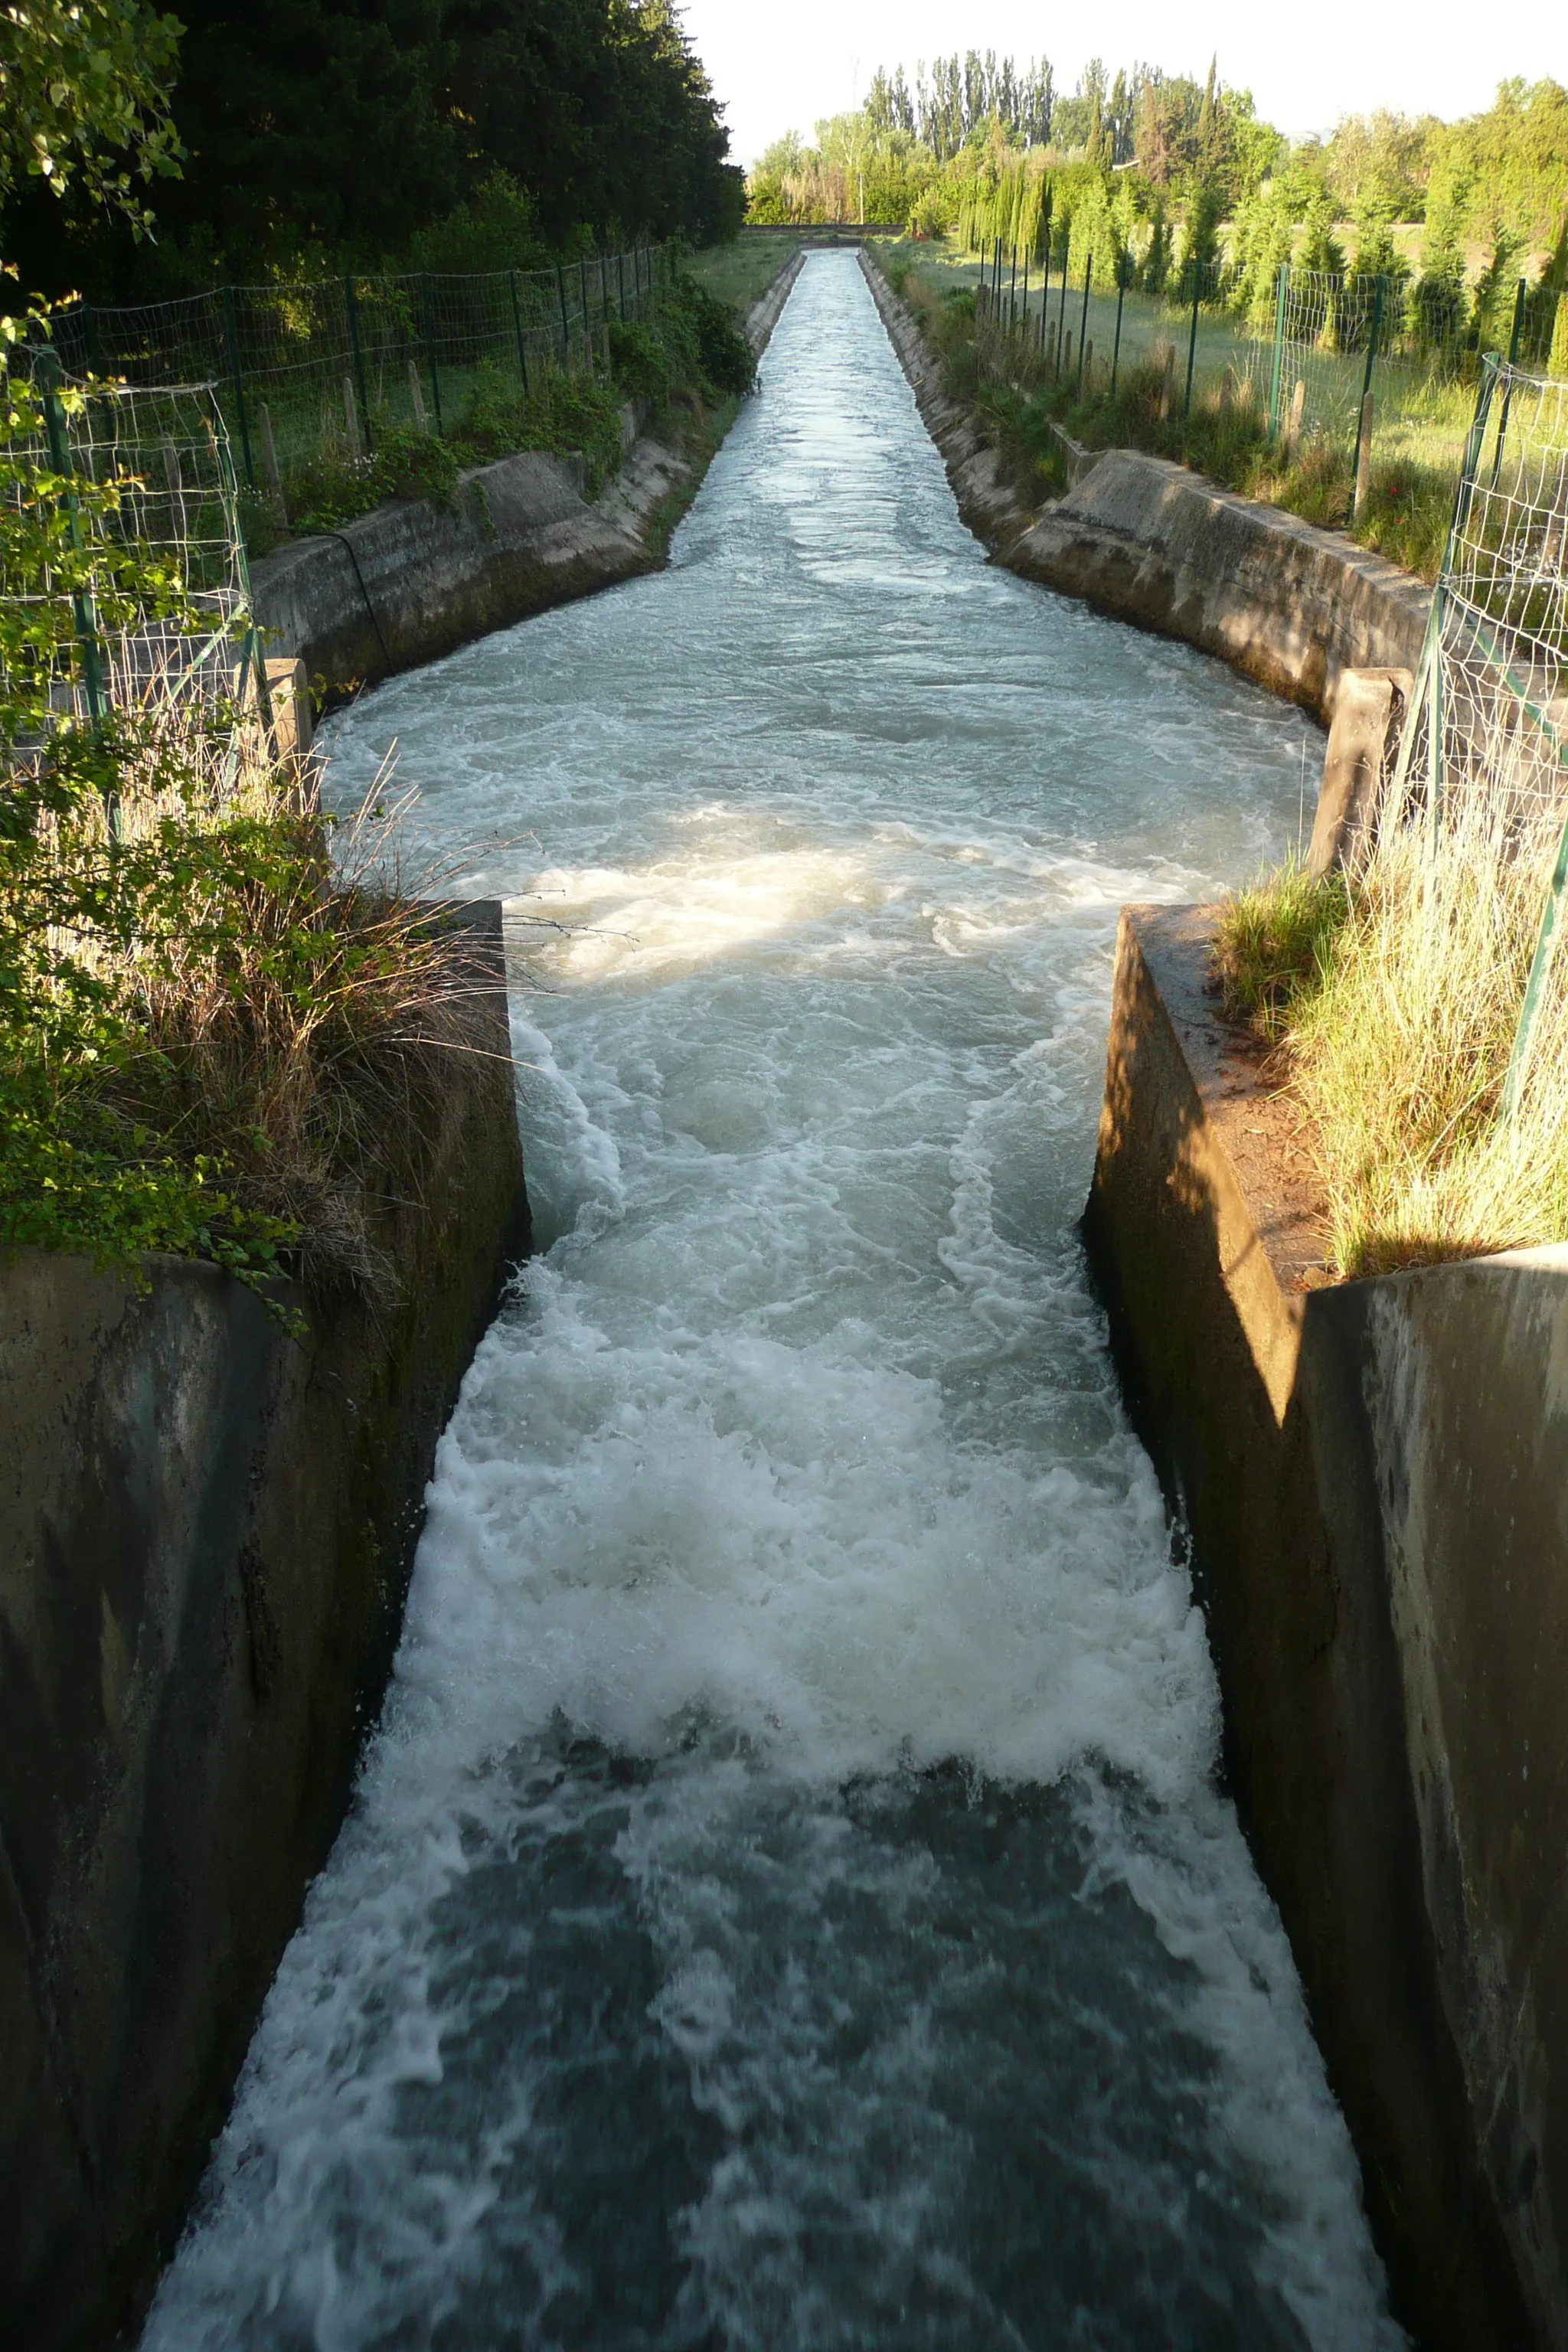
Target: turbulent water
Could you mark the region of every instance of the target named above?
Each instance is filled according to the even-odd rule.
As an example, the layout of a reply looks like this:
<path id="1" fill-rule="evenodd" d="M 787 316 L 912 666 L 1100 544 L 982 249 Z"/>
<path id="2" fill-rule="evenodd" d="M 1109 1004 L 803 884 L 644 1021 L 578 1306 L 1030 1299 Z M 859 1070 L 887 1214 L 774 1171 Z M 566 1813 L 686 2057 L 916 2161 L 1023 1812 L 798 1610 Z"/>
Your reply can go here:
<path id="1" fill-rule="evenodd" d="M 480 1350 L 440 1450 L 395 1677 L 350 1820 L 280 1969 L 196 2215 L 152 2315 L 149 2352 L 205 2347 L 1365 2347 L 1394 2344 L 1344 2128 L 1327 2092 L 1286 1945 L 1215 1778 L 1217 1701 L 1201 1621 L 1116 1392 L 1074 1229 L 1091 1165 L 1118 903 L 1203 896 L 1280 850 L 1298 826 L 1307 738 L 1301 721 L 1215 666 L 990 570 L 963 528 L 851 256 L 810 261 L 745 407 L 658 577 L 523 625 L 364 699 L 333 735 L 332 793 L 356 801 L 395 739 L 425 844 L 468 844 L 449 887 L 507 895 L 534 978 L 515 1008 L 529 1180 L 542 1247 Z"/>

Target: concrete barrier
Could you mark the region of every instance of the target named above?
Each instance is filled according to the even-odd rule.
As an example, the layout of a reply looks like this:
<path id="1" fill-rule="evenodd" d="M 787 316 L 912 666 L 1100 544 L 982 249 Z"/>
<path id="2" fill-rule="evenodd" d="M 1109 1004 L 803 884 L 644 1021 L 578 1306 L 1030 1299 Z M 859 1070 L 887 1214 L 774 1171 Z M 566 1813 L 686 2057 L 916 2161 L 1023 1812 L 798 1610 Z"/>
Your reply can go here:
<path id="1" fill-rule="evenodd" d="M 251 567 L 254 611 L 277 659 L 301 662 L 310 678 L 337 695 L 442 656 L 476 636 L 660 567 L 647 541 L 649 525 L 672 491 L 694 489 L 697 477 L 683 436 L 643 433 L 644 411 L 628 405 L 622 413 L 623 471 L 595 501 L 586 499 L 583 457 L 527 451 L 463 473 L 450 507 L 427 499 L 395 500 L 336 531 L 299 540 Z M 744 330 L 760 355 L 803 264 L 797 253 L 748 314 Z"/>
<path id="2" fill-rule="evenodd" d="M 1431 594 L 1422 583 L 1346 537 L 1222 488 L 1182 466 L 1129 450 L 1106 451 L 1075 488 L 1044 512 L 1006 552 L 1010 569 L 1081 597 L 1102 611 L 1200 646 L 1327 721 L 1333 716 L 1340 678 L 1349 669 L 1417 667 Z"/>
<path id="3" fill-rule="evenodd" d="M 474 1052 L 452 1055 L 425 1165 L 422 1202 L 386 1207 L 374 1228 L 395 1278 L 383 1297 L 297 1297 L 307 1336 L 292 1339 L 255 1293 L 208 1264 L 150 1258 L 140 1281 L 68 1255 L 26 1251 L 0 1265 L 0 2336 L 12 2352 L 51 2352 L 123 2340 L 170 2250 L 310 1878 L 325 1860 L 390 1664 L 436 1444 L 507 1266 L 527 1241 L 496 907 L 473 911 L 489 992 L 474 1007 Z"/>
<path id="4" fill-rule="evenodd" d="M 963 519 L 1005 567 L 1141 626 L 1193 643 L 1330 722 L 1345 670 L 1416 668 L 1431 597 L 1424 583 L 1341 534 L 1223 488 L 1180 465 L 1126 449 L 1090 454 L 1070 445 L 1068 493 L 1040 508 L 1009 482 L 974 415 L 944 394 L 912 314 L 889 287 L 873 256 L 863 250 L 860 263 L 923 416 L 942 455 Z"/>
<path id="5" fill-rule="evenodd" d="M 1218 1018 L 1208 977 L 1212 909 L 1128 909 L 1122 915 L 1104 1110 L 1085 1234 L 1109 1308 L 1126 1399 L 1190 1547 L 1225 1702 L 1225 1760 L 1251 1845 L 1290 1937 L 1331 2077 L 1360 2153 L 1368 2207 L 1403 2314 L 1423 2344 L 1465 2352 L 1568 2340 L 1568 1248 L 1528 1251 L 1322 1287 L 1322 1217 L 1313 1169 L 1247 1038 Z"/>

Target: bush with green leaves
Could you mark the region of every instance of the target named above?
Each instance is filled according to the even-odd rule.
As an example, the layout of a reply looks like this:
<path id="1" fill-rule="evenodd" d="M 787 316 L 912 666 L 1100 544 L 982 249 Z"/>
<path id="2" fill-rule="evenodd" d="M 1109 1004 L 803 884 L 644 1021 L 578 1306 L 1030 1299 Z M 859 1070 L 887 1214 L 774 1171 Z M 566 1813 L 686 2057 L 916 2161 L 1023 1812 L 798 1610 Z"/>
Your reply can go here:
<path id="1" fill-rule="evenodd" d="M 454 951 L 419 910 L 375 886 L 335 878 L 322 823 L 301 812 L 296 777 L 274 761 L 257 712 L 221 698 L 79 716 L 83 628 L 103 639 L 148 627 L 205 639 L 211 624 L 188 593 L 176 550 L 153 550 L 126 534 L 128 480 L 61 474 L 47 457 L 40 394 L 23 376 L 0 373 L 0 1244 L 85 1249 L 111 1263 L 159 1249 L 207 1258 L 259 1285 L 286 1259 L 321 1281 L 384 1279 L 374 1236 L 376 1197 L 417 1193 L 414 1138 L 430 1131 L 436 1051 L 448 1037 Z M 91 398 L 91 386 L 60 393 L 68 419 Z M 12 344 L 45 321 L 5 322 Z"/>

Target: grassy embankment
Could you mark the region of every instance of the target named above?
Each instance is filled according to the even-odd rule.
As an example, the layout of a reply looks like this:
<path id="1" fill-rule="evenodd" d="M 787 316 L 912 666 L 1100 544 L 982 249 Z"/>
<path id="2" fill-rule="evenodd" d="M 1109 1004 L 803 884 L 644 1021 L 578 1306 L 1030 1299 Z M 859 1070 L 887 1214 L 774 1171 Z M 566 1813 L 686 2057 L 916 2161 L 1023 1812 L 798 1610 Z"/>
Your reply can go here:
<path id="1" fill-rule="evenodd" d="M 702 257 L 681 272 L 647 321 L 614 323 L 606 331 L 607 356 L 593 372 L 541 371 L 528 394 L 507 369 L 489 365 L 474 370 L 446 432 L 378 423 L 374 453 L 363 456 L 331 443 L 285 471 L 283 510 L 264 492 L 244 499 L 247 543 L 253 557 L 264 555 L 294 536 L 338 528 L 395 498 L 429 498 L 448 505 L 455 499 L 460 470 L 525 450 L 584 454 L 590 499 L 618 471 L 623 458 L 619 415 L 626 401 L 645 401 L 657 423 L 696 449 L 709 437 L 714 414 L 746 390 L 754 371 L 731 299 L 709 284 L 726 274 Z"/>
<path id="2" fill-rule="evenodd" d="M 1131 446 L 1184 463 L 1245 495 L 1275 503 L 1317 524 L 1352 530 L 1356 540 L 1427 579 L 1435 578 L 1446 537 L 1459 454 L 1473 405 L 1473 393 L 1410 384 L 1398 413 L 1380 432 L 1361 514 L 1351 522 L 1353 451 L 1350 436 L 1307 432 L 1290 462 L 1268 434 L 1267 391 L 1257 374 L 1258 346 L 1238 337 L 1228 319 L 1201 316 L 1192 411 L 1182 416 L 1187 352 L 1186 328 L 1127 306 L 1114 394 L 1109 386 L 1117 305 L 1112 298 L 1090 296 L 1086 335 L 1095 353 L 1080 390 L 1076 362 L 1058 383 L 1037 339 L 1006 338 L 975 317 L 979 264 L 928 244 L 889 239 L 877 249 L 885 272 L 915 313 L 954 394 L 975 407 L 1009 477 L 1029 503 L 1059 494 L 1065 486 L 1063 456 L 1051 427 L 1056 424 L 1089 447 Z M 1076 339 L 1084 334 L 1081 292 L 1069 295 L 1065 326 Z M 1173 345 L 1176 354 L 1168 392 L 1163 351 Z"/>

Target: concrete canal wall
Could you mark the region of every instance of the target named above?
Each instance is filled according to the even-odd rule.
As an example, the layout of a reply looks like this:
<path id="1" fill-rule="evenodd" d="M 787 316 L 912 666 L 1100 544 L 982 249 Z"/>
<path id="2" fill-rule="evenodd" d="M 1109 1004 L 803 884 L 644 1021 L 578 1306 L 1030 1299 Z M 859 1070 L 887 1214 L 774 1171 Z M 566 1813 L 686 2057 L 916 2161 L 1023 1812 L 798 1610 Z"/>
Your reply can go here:
<path id="1" fill-rule="evenodd" d="M 1314 1286 L 1323 1240 L 1313 1171 L 1246 1037 L 1218 1018 L 1209 982 L 1210 912 L 1128 908 L 1121 921 L 1105 1102 L 1085 1233 L 1109 1307 L 1127 1399 L 1191 1549 L 1225 1702 L 1226 1761 L 1253 1850 L 1290 1937 L 1332 2083 L 1358 2146 L 1370 2211 L 1405 2315 L 1424 2344 L 1461 2352 L 1568 2341 L 1568 1720 L 1562 1699 L 1568 1622 L 1568 1247 L 1522 1252 L 1327 1287 Z"/>
<path id="2" fill-rule="evenodd" d="M 1289 1932 L 1331 2080 L 1358 2147 L 1369 2210 L 1403 2316 L 1423 2346 L 1468 2352 L 1568 2343 L 1568 1244 L 1327 1286 L 1319 1182 L 1293 1115 L 1259 1070 L 1256 1044 L 1219 1017 L 1209 974 L 1213 910 L 1129 908 L 1121 919 L 1103 1117 L 1085 1234 L 1110 1318 L 1125 1396 L 1191 1552 L 1225 1702 L 1225 1760 L 1254 1853 Z M 1392 696 L 1408 697 L 1431 600 L 1423 584 L 1336 533 L 1230 493 L 1169 462 L 1119 449 L 1074 465 L 1068 495 L 1029 512 L 973 420 L 943 393 L 911 315 L 864 255 L 865 272 L 970 525 L 1009 569 L 1217 656 L 1345 734 L 1339 774 L 1331 758 L 1313 853 L 1321 866 L 1353 830 L 1360 769 L 1382 749 Z"/>
<path id="3" fill-rule="evenodd" d="M 486 991 L 473 1007 L 474 1050 L 450 1055 L 419 1202 L 385 1209 L 374 1227 L 394 1277 L 380 1296 L 292 1297 L 306 1335 L 293 1338 L 255 1293 L 210 1265 L 152 1258 L 138 1280 L 68 1255 L 26 1251 L 0 1264 L 0 2337 L 11 2352 L 51 2352 L 123 2340 L 171 2247 L 277 1964 L 342 1818 L 362 1737 L 376 1712 L 394 1649 L 437 1441 L 526 1226 L 497 907 L 472 911 Z"/>
<path id="4" fill-rule="evenodd" d="M 440 656 L 476 636 L 657 568 L 662 558 L 648 546 L 649 530 L 670 496 L 693 492 L 700 475 L 677 436 L 642 433 L 642 412 L 627 407 L 621 421 L 626 460 L 620 475 L 596 500 L 587 500 L 583 459 L 528 451 L 463 473 L 450 508 L 427 499 L 395 500 L 337 531 L 301 539 L 253 566 L 253 603 L 274 657 L 300 659 L 309 677 L 339 693 Z M 764 348 L 803 261 L 797 254 L 748 315 L 745 331 L 758 353 Z"/>
<path id="5" fill-rule="evenodd" d="M 1419 581 L 1340 534 L 1221 488 L 1182 466 L 1129 450 L 1112 450 L 1070 468 L 1077 478 L 1068 494 L 1039 509 L 1027 506 L 1004 475 L 973 414 L 946 396 L 913 317 L 865 251 L 861 266 L 924 417 L 941 451 L 965 520 L 1003 564 L 1023 575 L 1081 598 L 1102 612 L 1200 646 L 1329 722 L 1341 677 L 1347 669 L 1416 667 L 1431 593 Z"/>

